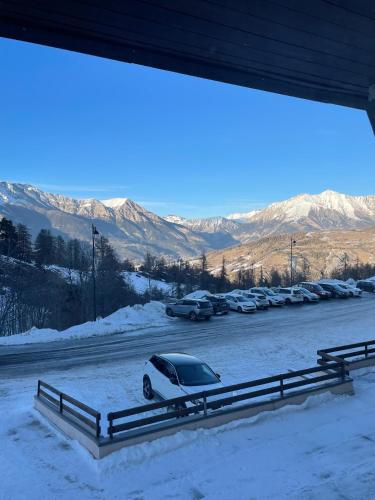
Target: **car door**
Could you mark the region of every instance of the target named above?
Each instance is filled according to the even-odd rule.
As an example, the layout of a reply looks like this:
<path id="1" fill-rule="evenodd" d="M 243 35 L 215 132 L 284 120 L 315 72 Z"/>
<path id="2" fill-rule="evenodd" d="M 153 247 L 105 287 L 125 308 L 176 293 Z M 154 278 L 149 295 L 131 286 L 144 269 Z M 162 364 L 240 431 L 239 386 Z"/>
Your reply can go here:
<path id="1" fill-rule="evenodd" d="M 178 300 L 175 305 L 174 307 L 174 311 L 175 315 L 179 315 L 177 316 L 183 315 L 184 307 L 184 300 Z"/>

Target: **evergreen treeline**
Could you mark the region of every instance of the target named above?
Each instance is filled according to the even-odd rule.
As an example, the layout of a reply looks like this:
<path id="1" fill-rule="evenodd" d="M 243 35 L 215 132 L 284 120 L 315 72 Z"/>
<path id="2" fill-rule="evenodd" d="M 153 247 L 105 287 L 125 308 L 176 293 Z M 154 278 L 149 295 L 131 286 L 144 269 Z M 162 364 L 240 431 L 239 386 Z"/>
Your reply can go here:
<path id="1" fill-rule="evenodd" d="M 47 229 L 42 229 L 33 242 L 28 228 L 23 224 L 14 225 L 10 220 L 3 218 L 0 222 L 0 259 L 0 335 L 8 335 L 28 330 L 32 327 L 43 328 L 47 327 L 61 330 L 93 319 L 94 311 L 93 291 L 92 252 L 90 245 L 76 239 L 65 239 L 60 236 L 55 236 Z M 121 270 L 131 270 L 131 262 L 121 262 L 106 238 L 100 235 L 96 238 L 95 259 L 96 303 L 97 316 L 104 317 L 124 306 L 147 302 L 150 295 L 140 295 L 121 277 Z M 61 273 L 55 272 L 51 265 L 58 265 L 61 269 Z"/>

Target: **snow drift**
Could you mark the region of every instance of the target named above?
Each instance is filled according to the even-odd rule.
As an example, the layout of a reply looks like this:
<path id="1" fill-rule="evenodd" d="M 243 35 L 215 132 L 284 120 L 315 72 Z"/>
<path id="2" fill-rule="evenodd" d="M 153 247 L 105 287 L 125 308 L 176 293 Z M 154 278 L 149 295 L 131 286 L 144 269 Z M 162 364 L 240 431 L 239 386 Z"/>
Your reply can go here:
<path id="1" fill-rule="evenodd" d="M 162 327 L 174 320 L 165 315 L 165 306 L 160 302 L 153 301 L 144 305 L 138 304 L 120 309 L 107 317 L 100 319 L 95 322 L 87 322 L 83 324 L 73 326 L 63 331 L 56 330 L 47 328 L 43 329 L 33 328 L 26 332 L 6 337 L 0 337 L 0 345 L 12 345 L 53 341 L 104 335 L 134 331 L 145 328 L 154 327 Z"/>

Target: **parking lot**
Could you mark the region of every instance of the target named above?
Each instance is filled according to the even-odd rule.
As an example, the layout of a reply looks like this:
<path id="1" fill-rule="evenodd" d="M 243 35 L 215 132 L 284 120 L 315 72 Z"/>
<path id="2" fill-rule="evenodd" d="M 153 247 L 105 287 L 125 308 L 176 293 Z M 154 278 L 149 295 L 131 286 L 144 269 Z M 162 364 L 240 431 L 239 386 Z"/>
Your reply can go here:
<path id="1" fill-rule="evenodd" d="M 210 322 L 194 322 L 181 318 L 170 318 L 169 326 L 161 328 L 149 328 L 131 333 L 39 344 L 0 347 L 0 372 L 5 378 L 27 374 L 40 374 L 50 370 L 73 368 L 93 365 L 100 366 L 110 363 L 145 359 L 155 352 L 175 351 L 200 352 L 206 358 L 213 350 L 227 348 L 230 353 L 238 350 L 241 358 L 248 357 L 249 363 L 254 364 L 254 352 L 269 352 L 275 349 L 290 350 L 302 343 L 311 345 L 311 353 L 307 362 L 309 366 L 314 358 L 314 350 L 328 345 L 372 338 L 372 324 L 369 319 L 368 329 L 360 325 L 367 324 L 367 318 L 374 319 L 373 307 L 375 295 L 364 293 L 362 298 L 338 299 L 326 301 L 316 304 L 293 305 L 280 308 L 271 308 L 267 311 L 259 311 L 254 314 L 243 314 L 232 312 L 225 316 L 213 316 Z"/>

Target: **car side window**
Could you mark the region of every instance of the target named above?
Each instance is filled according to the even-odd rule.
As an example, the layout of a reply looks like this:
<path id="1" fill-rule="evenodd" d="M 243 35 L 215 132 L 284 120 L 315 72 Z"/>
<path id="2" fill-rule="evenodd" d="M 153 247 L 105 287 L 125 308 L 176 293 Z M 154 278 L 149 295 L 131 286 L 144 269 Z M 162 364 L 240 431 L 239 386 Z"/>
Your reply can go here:
<path id="1" fill-rule="evenodd" d="M 159 365 L 158 370 L 164 375 L 169 378 L 172 376 L 176 376 L 176 373 L 173 366 L 167 361 L 163 359 L 159 358 Z"/>

